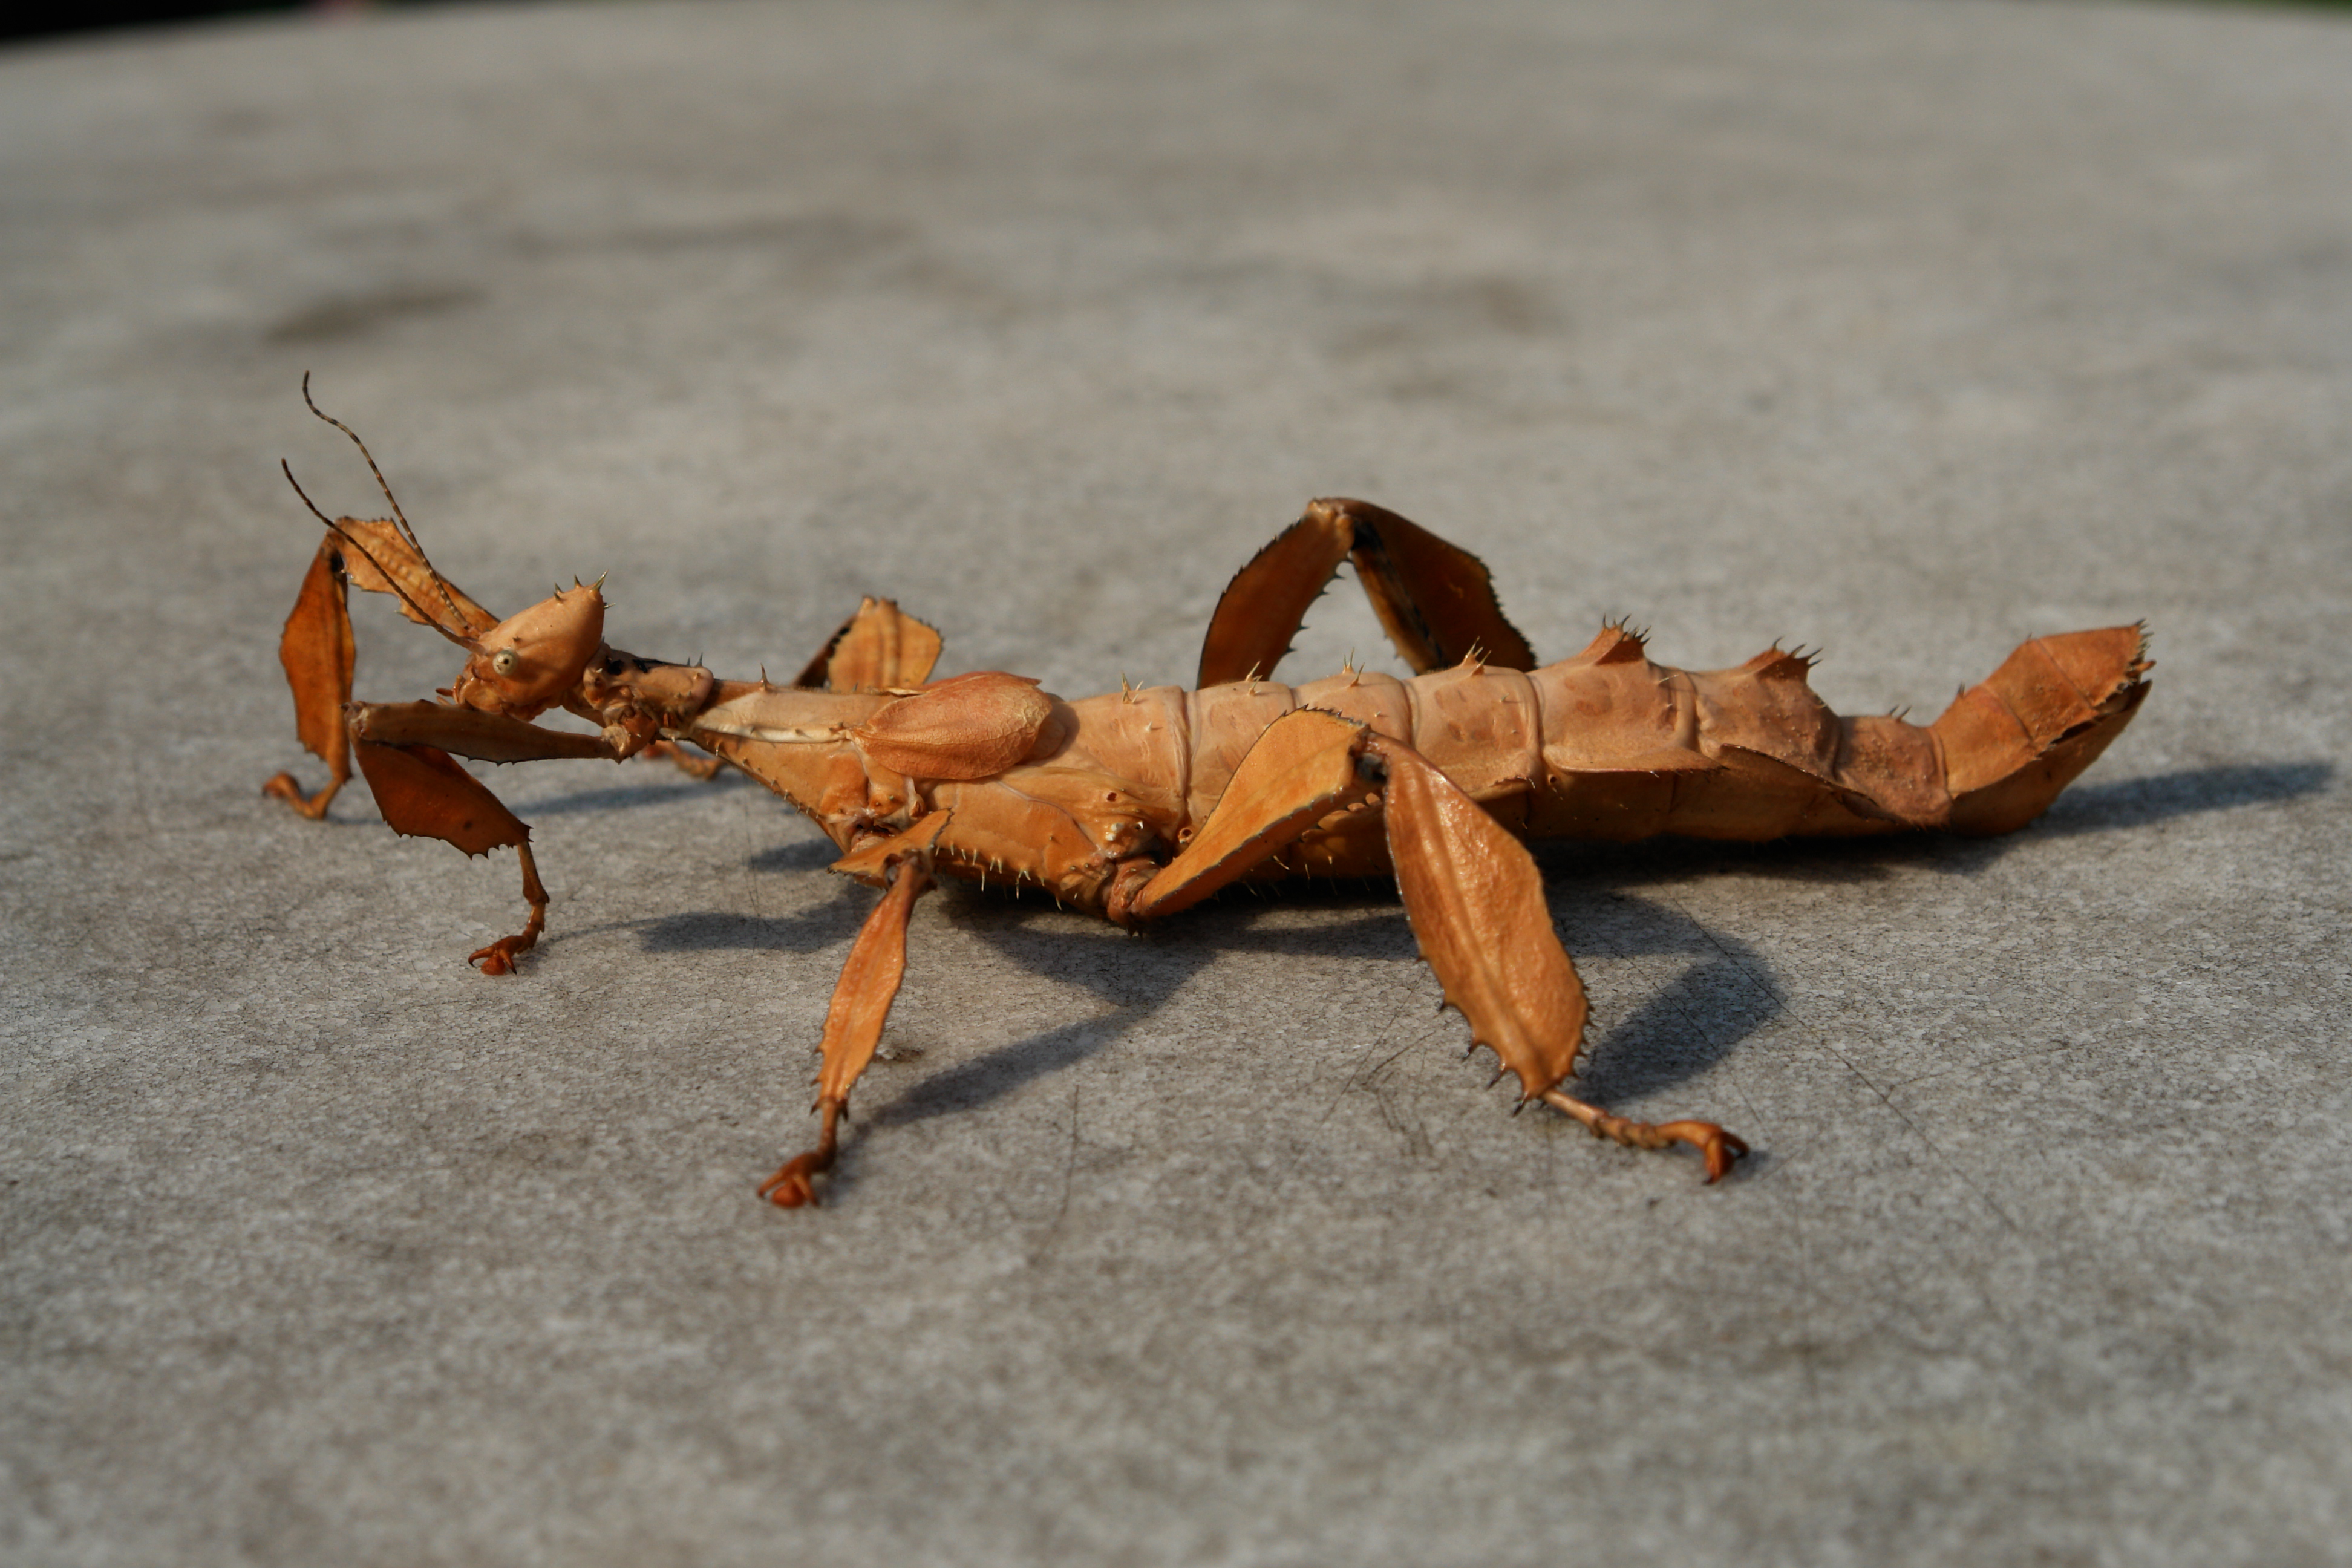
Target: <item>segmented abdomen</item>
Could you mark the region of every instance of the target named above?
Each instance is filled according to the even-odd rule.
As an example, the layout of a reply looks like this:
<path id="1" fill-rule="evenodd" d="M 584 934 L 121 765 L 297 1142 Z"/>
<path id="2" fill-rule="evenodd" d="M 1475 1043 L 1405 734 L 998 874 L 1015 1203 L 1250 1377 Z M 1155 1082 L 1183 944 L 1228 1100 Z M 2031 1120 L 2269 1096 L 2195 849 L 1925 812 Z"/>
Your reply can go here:
<path id="1" fill-rule="evenodd" d="M 1098 723 L 1117 705 L 1154 721 L 1153 770 L 1192 826 L 1205 820 L 1234 770 L 1267 723 L 1298 705 L 1333 710 L 1413 746 L 1507 824 L 1532 836 L 1633 840 L 1661 834 L 1748 841 L 1792 836 L 1855 836 L 1916 827 L 1999 833 L 2029 822 L 2123 728 L 2146 689 L 2144 642 L 2137 626 L 2032 640 L 1930 726 L 1885 716 L 1839 717 L 1808 686 L 1809 659 L 1774 648 L 1733 669 L 1694 673 L 1653 664 L 1638 636 L 1612 626 L 1578 656 L 1528 673 L 1469 664 L 1409 679 L 1353 671 L 1294 689 L 1259 680 L 1186 692 L 1162 689 L 1078 703 L 1086 741 L 1110 741 Z M 1373 824 L 1360 815 L 1332 820 L 1301 849 L 1305 868 L 1337 875 L 1378 869 L 1384 858 Z"/>

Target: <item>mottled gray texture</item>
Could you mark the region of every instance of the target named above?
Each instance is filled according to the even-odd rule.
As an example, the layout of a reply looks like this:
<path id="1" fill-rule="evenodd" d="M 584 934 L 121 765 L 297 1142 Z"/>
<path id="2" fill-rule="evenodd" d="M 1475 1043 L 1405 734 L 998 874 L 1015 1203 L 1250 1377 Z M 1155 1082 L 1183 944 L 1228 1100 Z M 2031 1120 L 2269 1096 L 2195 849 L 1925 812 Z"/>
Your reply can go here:
<path id="1" fill-rule="evenodd" d="M 13 1563 L 2325 1563 L 2352 1557 L 2345 792 L 2352 547 L 2352 32 L 2341 18 L 2156 7 L 1623 2 L 1461 6 L 704 5 L 443 12 L 16 47 L 0 55 L 0 493 L 5 939 L 0 1550 Z M 1227 574 L 1313 494 L 1368 494 L 1477 549 L 1540 650 L 1572 652 L 1607 612 L 1633 614 L 1674 663 L 1735 663 L 1776 637 L 1829 647 L 1816 683 L 1841 708 L 1937 707 L 2026 635 L 2148 616 L 2162 668 L 2140 721 L 2042 826 L 2003 842 L 1547 853 L 1552 907 L 1595 992 L 1599 1093 L 1636 1112 L 1718 1116 L 1759 1148 L 1724 1188 L 1485 1092 L 1391 898 L 1221 902 L 1138 941 L 1034 903 L 934 899 L 831 1207 L 775 1214 L 751 1184 L 805 1137 L 807 1052 L 866 894 L 830 880 L 814 831 L 754 786 L 575 763 L 501 774 L 555 889 L 551 941 L 509 982 L 460 962 L 519 915 L 512 865 L 392 837 L 356 786 L 322 828 L 257 795 L 296 754 L 273 639 L 316 536 L 275 462 L 339 510 L 374 504 L 354 454 L 300 409 L 300 374 L 371 439 L 439 562 L 494 606 L 609 569 L 615 641 L 740 673 L 793 670 L 864 590 L 893 594 L 947 630 L 950 668 L 1012 667 L 1069 694 L 1184 676 Z M 365 604 L 362 695 L 417 697 L 455 673 L 452 650 Z M 1379 637 L 1352 588 L 1326 599 L 1291 670 L 1315 675 Z"/>

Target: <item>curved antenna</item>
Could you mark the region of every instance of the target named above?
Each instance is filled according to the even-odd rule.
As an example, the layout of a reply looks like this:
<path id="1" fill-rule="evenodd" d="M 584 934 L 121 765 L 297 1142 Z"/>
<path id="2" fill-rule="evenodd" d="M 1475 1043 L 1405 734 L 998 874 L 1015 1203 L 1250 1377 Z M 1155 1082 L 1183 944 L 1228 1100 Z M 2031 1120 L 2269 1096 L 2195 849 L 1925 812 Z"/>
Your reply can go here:
<path id="1" fill-rule="evenodd" d="M 281 469 L 308 509 L 331 531 L 375 568 L 395 595 L 423 621 L 454 643 L 478 653 L 481 651 L 478 641 L 452 631 L 440 619 L 413 598 L 395 575 L 360 539 L 319 509 L 292 476 L 289 464 L 281 458 Z M 461 615 L 459 624 L 465 624 Z"/>
<path id="2" fill-rule="evenodd" d="M 446 583 L 431 563 L 364 441 L 348 425 L 323 413 L 312 399 L 310 391 L 310 372 L 306 371 L 302 381 L 302 394 L 307 405 L 315 416 L 341 431 L 354 443 L 366 461 L 391 509 L 399 529 L 435 584 L 456 623 L 461 626 L 467 625 L 467 617 L 457 605 Z M 437 617 L 427 616 L 437 626 Z M 307 506 L 310 498 L 303 496 Z M 315 515 L 319 509 L 311 506 Z"/>

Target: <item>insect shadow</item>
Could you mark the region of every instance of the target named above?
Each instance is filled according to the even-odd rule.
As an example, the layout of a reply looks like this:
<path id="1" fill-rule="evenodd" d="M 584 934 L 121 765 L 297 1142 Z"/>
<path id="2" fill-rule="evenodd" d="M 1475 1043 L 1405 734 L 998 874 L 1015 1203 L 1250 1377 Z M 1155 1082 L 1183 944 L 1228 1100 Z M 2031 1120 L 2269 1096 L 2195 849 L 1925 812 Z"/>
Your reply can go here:
<path id="1" fill-rule="evenodd" d="M 1751 843 L 1661 838 L 1630 845 L 1558 845 L 1538 850 L 1543 855 L 1573 857 L 1576 864 L 1617 884 L 1635 886 L 1699 875 L 1760 875 L 1780 879 L 1847 883 L 1883 879 L 1904 867 L 1922 867 L 1966 876 L 2053 837 L 2141 828 L 2180 816 L 2285 802 L 2329 788 L 2336 767 L 2324 759 L 2295 762 L 2221 765 L 2071 787 L 2042 818 L 2018 831 L 1990 837 L 1966 837 L 1929 833 L 1851 838 L 1786 838 Z"/>
<path id="2" fill-rule="evenodd" d="M 696 952 L 737 951 L 809 954 L 849 942 L 870 911 L 874 897 L 856 882 L 837 880 L 829 900 L 783 916 L 751 916 L 730 911 L 695 910 L 621 922 L 602 929 L 636 929 L 643 951 L 650 953 Z M 827 846 L 827 860 L 838 855 Z"/>
<path id="3" fill-rule="evenodd" d="M 1624 1016 L 1603 1023 L 1588 1047 L 1579 1082 L 1601 1104 L 1619 1105 L 1660 1096 L 1708 1071 L 1784 1008 L 1777 976 L 1760 952 L 1739 937 L 1703 927 L 1675 907 L 1617 889 L 1706 869 L 1812 880 L 1873 880 L 1924 858 L 1970 871 L 2045 834 L 2065 835 L 2136 826 L 2182 815 L 2294 798 L 2326 787 L 2335 771 L 2326 761 L 2211 767 L 2076 788 L 2034 829 L 1993 839 L 1959 840 L 1908 836 L 1861 840 L 1789 840 L 1756 845 L 1672 841 L 1627 847 L 1548 847 L 1541 855 L 1547 895 L 1566 947 L 1597 974 L 1614 961 L 1683 956 L 1692 961 Z M 1216 953 L 1238 951 L 1411 962 L 1418 957 L 1409 926 L 1391 893 L 1284 890 L 1291 904 L 1359 903 L 1363 912 L 1349 921 L 1302 926 L 1251 921 L 1243 895 L 1228 895 L 1195 916 L 1181 940 L 1137 942 L 1106 931 L 1093 938 L 1102 953 L 1084 965 L 1069 963 L 1071 932 L 1037 930 L 1018 917 L 963 921 L 1023 967 L 1090 988 L 1118 1010 L 1006 1044 L 920 1080 L 868 1119 L 884 1126 L 976 1108 L 1082 1060 L 1139 1027 Z M 823 863 L 831 851 L 824 844 L 804 847 L 806 864 Z M 782 868 L 786 849 L 759 858 Z"/>
<path id="4" fill-rule="evenodd" d="M 751 787 L 751 782 L 741 774 L 723 772 L 708 781 L 695 781 L 677 774 L 656 780 L 646 779 L 536 799 L 519 792 L 514 796 L 515 809 L 530 816 L 586 813 L 701 798 L 715 790 L 739 790 Z"/>
<path id="5" fill-rule="evenodd" d="M 2281 802 L 2320 792 L 2332 784 L 2336 768 L 2331 761 L 2315 759 L 2284 763 L 2225 764 L 2078 786 L 2061 796 L 2041 821 L 2039 830 L 2046 834 L 2065 835 L 2138 826 L 2195 813 Z"/>
<path id="6" fill-rule="evenodd" d="M 1010 1042 L 920 1078 L 861 1120 L 874 1131 L 974 1110 L 1070 1068 L 1148 1026 L 1178 990 L 1221 956 L 1242 952 L 1422 966 L 1407 919 L 1391 891 L 1285 889 L 1281 906 L 1347 910 L 1351 918 L 1302 924 L 1262 919 L 1241 892 L 1212 901 L 1181 924 L 1136 938 L 1054 915 L 1034 902 L 960 890 L 946 906 L 951 920 L 1024 969 L 1093 992 L 1111 1010 Z M 1711 934 L 1668 905 L 1622 894 L 1591 894 L 1597 910 L 1565 923 L 1564 935 L 1595 963 L 1671 954 L 1697 958 L 1594 1040 L 1580 1082 L 1606 1102 L 1618 1103 L 1664 1092 L 1707 1070 L 1779 1012 L 1780 1001 L 1769 966 L 1748 944 Z M 863 1140 L 849 1144 L 832 1173 L 837 1190 L 854 1184 Z M 1360 1016 L 1331 1017 L 1334 1034 L 1365 1027 Z M 1422 972 L 1433 999 L 1436 983 Z"/>
<path id="7" fill-rule="evenodd" d="M 1369 884 L 1286 889 L 1261 906 L 1245 891 L 1229 892 L 1174 924 L 1136 937 L 1057 911 L 1043 900 L 949 884 L 934 904 L 955 928 L 978 938 L 1017 967 L 1091 994 L 1104 1005 L 1086 1016 L 922 1075 L 860 1120 L 877 1129 L 978 1110 L 1074 1066 L 1148 1026 L 1181 988 L 1223 955 L 1244 953 L 1421 967 L 1413 935 L 1392 890 Z M 1641 1100 L 1665 1092 L 1707 1071 L 1780 1011 L 1780 993 L 1768 961 L 1746 942 L 1706 930 L 1670 904 L 1604 889 L 1609 879 L 1546 865 L 1548 890 L 1566 942 L 1599 975 L 1618 961 L 1681 956 L 1692 961 L 1591 1037 L 1580 1082 L 1608 1104 Z M 844 880 L 832 900 L 783 917 L 691 910 L 634 923 L 647 952 L 739 950 L 806 955 L 848 942 L 871 908 L 872 892 Z M 828 863 L 835 852 L 821 839 L 782 845 L 751 858 L 759 870 L 808 871 Z M 1346 919 L 1297 922 L 1263 918 L 1272 909 L 1343 911 Z M 1330 1018 L 1334 1035 L 1364 1027 L 1360 1016 Z M 918 950 L 909 965 L 919 983 L 924 962 Z M 855 1180 L 851 1167 L 839 1166 L 835 1181 Z M 1422 972 L 1433 1005 L 1436 983 Z"/>
<path id="8" fill-rule="evenodd" d="M 2032 830 L 1988 840 L 1909 836 L 1854 840 L 1790 840 L 1751 845 L 1672 840 L 1631 846 L 1549 846 L 1538 851 L 1548 897 L 1564 943 L 1595 978 L 1622 989 L 1618 962 L 1682 957 L 1690 961 L 1591 1038 L 1579 1080 L 1589 1096 L 1613 1107 L 1655 1099 L 1707 1072 L 1783 1010 L 1780 988 L 1769 961 L 1747 941 L 1698 924 L 1672 902 L 1628 890 L 1702 872 L 1844 882 L 1876 879 L 1922 861 L 1967 874 L 2041 837 L 2135 827 L 2184 815 L 2297 798 L 2330 785 L 2334 764 L 2313 761 L 2209 767 L 2076 788 Z M 1059 914 L 1042 902 L 950 885 L 940 901 L 950 921 L 1025 970 L 1092 992 L 1108 1009 L 988 1050 L 920 1078 L 861 1120 L 877 1129 L 977 1110 L 1077 1064 L 1147 1025 L 1186 983 L 1222 954 L 1242 952 L 1417 963 L 1412 931 L 1391 889 L 1372 885 L 1286 889 L 1275 897 L 1286 907 L 1350 910 L 1349 919 L 1298 923 L 1258 919 L 1244 890 L 1225 894 L 1176 925 L 1138 938 Z M 832 900 L 785 917 L 761 918 L 695 910 L 635 923 L 648 952 L 734 949 L 805 954 L 846 943 L 866 918 L 873 895 L 844 880 Z M 751 869 L 802 874 L 822 870 L 838 853 L 822 838 L 798 838 L 752 855 Z M 707 785 L 665 784 L 584 793 L 532 805 L 541 813 L 651 801 Z M 855 1142 L 834 1174 L 837 1184 L 855 1181 Z M 1357 1021 L 1332 1019 L 1335 1032 Z"/>
<path id="9" fill-rule="evenodd" d="M 870 1117 L 873 1125 L 892 1125 L 977 1108 L 1084 1059 L 1146 1025 L 1183 984 L 1222 955 L 1250 952 L 1297 960 L 1313 958 L 1419 965 L 1418 951 L 1404 913 L 1392 896 L 1373 891 L 1285 890 L 1285 906 L 1349 909 L 1351 919 L 1301 924 L 1259 920 L 1242 896 L 1215 900 L 1178 929 L 1131 939 L 1110 931 L 1076 935 L 1064 921 L 1029 921 L 1017 902 L 966 897 L 956 921 L 1024 969 L 1089 990 L 1114 1011 L 1013 1041 L 924 1078 Z M 1669 1089 L 1707 1070 L 1779 1011 L 1780 1001 L 1768 963 L 1749 944 L 1705 931 L 1677 910 L 1628 895 L 1610 894 L 1603 913 L 1566 921 L 1569 944 L 1595 963 L 1679 953 L 1697 960 L 1596 1037 L 1588 1053 L 1581 1082 L 1603 1097 L 1637 1098 Z M 1334 1034 L 1364 1028 L 1360 1016 L 1331 1018 Z"/>

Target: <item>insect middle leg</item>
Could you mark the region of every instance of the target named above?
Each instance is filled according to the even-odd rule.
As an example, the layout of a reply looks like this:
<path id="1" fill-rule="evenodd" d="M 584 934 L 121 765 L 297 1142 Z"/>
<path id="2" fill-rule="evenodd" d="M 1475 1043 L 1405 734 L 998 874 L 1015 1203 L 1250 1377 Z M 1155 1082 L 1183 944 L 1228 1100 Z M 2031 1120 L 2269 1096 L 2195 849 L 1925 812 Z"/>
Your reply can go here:
<path id="1" fill-rule="evenodd" d="M 662 758 L 670 761 L 680 771 L 698 781 L 707 782 L 714 778 L 724 765 L 724 759 L 713 756 L 698 757 L 688 752 L 679 743 L 664 739 L 656 739 L 646 745 L 638 755 L 646 762 Z"/>
<path id="2" fill-rule="evenodd" d="M 824 1030 L 816 1110 L 822 1118 L 817 1146 L 790 1159 L 759 1186 L 759 1194 L 782 1208 L 814 1205 L 819 1201 L 814 1178 L 831 1170 L 838 1151 L 837 1131 L 853 1085 L 870 1062 L 905 972 L 907 931 L 916 901 L 933 883 L 926 847 L 881 863 L 880 875 L 889 879 L 888 890 L 860 930 L 837 982 Z M 909 832 L 937 837 L 940 823 L 935 819 Z"/>

